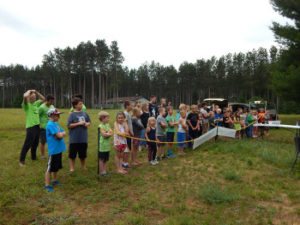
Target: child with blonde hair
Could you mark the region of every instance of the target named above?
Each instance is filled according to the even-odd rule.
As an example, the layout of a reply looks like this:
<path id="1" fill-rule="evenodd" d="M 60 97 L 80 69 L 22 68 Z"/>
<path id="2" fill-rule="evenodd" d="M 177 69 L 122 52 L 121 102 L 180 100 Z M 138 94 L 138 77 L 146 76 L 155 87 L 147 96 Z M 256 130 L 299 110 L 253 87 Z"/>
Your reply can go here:
<path id="1" fill-rule="evenodd" d="M 180 113 L 180 118 L 178 122 L 177 139 L 178 142 L 184 142 L 186 137 L 186 133 L 188 129 L 188 127 L 186 123 L 187 118 L 186 117 L 186 112 L 185 110 L 181 110 Z M 178 143 L 178 154 L 184 154 L 183 149 L 183 148 L 185 144 L 183 143 Z"/>
<path id="2" fill-rule="evenodd" d="M 155 141 L 156 139 L 156 121 L 155 117 L 149 117 L 148 121 L 148 125 L 145 131 L 145 137 L 147 140 Z M 157 157 L 156 158 L 157 150 L 157 146 L 155 142 L 149 142 L 149 141 L 147 142 L 148 150 L 148 160 L 151 165 L 155 165 L 158 164 Z"/>
<path id="3" fill-rule="evenodd" d="M 114 137 L 114 146 L 116 150 L 115 158 L 115 162 L 117 170 L 117 173 L 124 174 L 128 173 L 127 172 L 127 171 L 123 169 L 122 164 L 123 162 L 124 152 L 127 147 L 127 142 L 125 137 L 121 135 L 129 135 L 129 129 L 127 123 L 125 119 L 126 117 L 124 113 L 122 112 L 118 112 L 116 116 L 116 120 L 114 124 L 114 128 L 115 132 Z"/>
<path id="4" fill-rule="evenodd" d="M 101 176 L 106 177 L 110 176 L 107 173 L 106 168 L 106 164 L 109 160 L 110 148 L 110 143 L 109 139 L 112 135 L 112 131 L 109 124 L 109 119 L 110 117 L 108 113 L 104 111 L 100 111 L 98 115 L 98 119 L 100 120 L 99 128 L 100 130 L 100 134 L 99 143 L 100 149 L 98 149 L 99 168 Z"/>

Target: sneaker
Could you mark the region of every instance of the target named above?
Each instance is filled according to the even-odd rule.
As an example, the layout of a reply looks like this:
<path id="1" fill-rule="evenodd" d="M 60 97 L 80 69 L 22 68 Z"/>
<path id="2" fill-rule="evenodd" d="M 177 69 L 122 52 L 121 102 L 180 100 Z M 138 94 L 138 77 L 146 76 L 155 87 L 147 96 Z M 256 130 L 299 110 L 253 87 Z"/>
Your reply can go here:
<path id="1" fill-rule="evenodd" d="M 63 184 L 56 180 L 57 181 L 52 181 L 51 183 L 53 186 L 58 185 L 58 186 L 62 186 Z"/>
<path id="2" fill-rule="evenodd" d="M 156 159 L 154 160 L 153 160 L 155 164 L 159 164 L 158 160 Z"/>
<path id="3" fill-rule="evenodd" d="M 129 168 L 133 168 L 128 164 L 122 164 L 122 167 L 128 169 Z"/>
<path id="4" fill-rule="evenodd" d="M 162 158 L 158 157 L 154 160 L 159 161 L 161 161 L 161 159 Z"/>
<path id="5" fill-rule="evenodd" d="M 169 151 L 168 149 L 167 156 L 168 156 L 172 158 L 176 157 L 175 156 L 170 149 Z"/>
<path id="6" fill-rule="evenodd" d="M 149 163 L 153 166 L 158 164 L 154 163 L 156 162 L 152 160 L 152 161 Z"/>
<path id="7" fill-rule="evenodd" d="M 44 190 L 48 190 L 48 192 L 54 192 L 54 190 L 49 184 L 48 186 L 44 186 Z"/>
<path id="8" fill-rule="evenodd" d="M 110 177 L 110 175 L 106 173 L 104 174 L 102 174 L 100 175 L 106 178 Z"/>

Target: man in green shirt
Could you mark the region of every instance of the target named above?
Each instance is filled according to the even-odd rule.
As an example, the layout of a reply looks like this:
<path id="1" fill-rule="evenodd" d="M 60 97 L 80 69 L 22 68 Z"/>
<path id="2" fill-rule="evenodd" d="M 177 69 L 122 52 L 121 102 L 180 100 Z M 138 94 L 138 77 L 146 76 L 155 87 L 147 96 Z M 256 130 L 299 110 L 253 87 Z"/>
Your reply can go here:
<path id="1" fill-rule="evenodd" d="M 46 102 L 39 106 L 41 107 L 37 108 L 39 109 L 40 129 L 40 145 L 41 153 L 43 160 L 45 157 L 45 144 L 47 143 L 46 136 L 46 127 L 49 119 L 48 114 L 48 110 L 55 107 L 53 105 L 54 101 L 54 97 L 51 95 L 47 95 L 46 98 Z"/>
<path id="2" fill-rule="evenodd" d="M 20 154 L 20 160 L 19 165 L 21 166 L 25 166 L 25 161 L 26 155 L 29 149 L 31 148 L 31 158 L 32 160 L 36 160 L 36 150 L 38 145 L 39 139 L 40 128 L 39 124 L 40 124 L 38 107 L 42 104 L 41 103 L 45 101 L 45 100 L 44 96 L 39 93 L 38 91 L 34 90 L 28 90 L 28 91 L 24 93 L 22 105 L 23 110 L 25 111 L 26 117 L 26 136 L 25 141 Z M 36 100 L 37 95 L 39 98 L 39 100 Z"/>

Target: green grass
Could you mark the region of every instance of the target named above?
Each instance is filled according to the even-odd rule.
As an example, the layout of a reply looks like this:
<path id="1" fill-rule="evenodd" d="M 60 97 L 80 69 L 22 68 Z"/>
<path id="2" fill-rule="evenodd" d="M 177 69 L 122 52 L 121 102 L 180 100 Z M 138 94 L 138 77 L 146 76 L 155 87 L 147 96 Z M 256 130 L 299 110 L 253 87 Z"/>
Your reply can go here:
<path id="1" fill-rule="evenodd" d="M 0 109 L 1 120 L 0 131 L 0 224 L 140 224 L 167 224 L 171 225 L 200 224 L 299 224 L 300 218 L 300 172 L 289 173 L 295 150 L 293 140 L 294 130 L 272 129 L 269 136 L 262 139 L 236 141 L 232 140 L 228 141 L 220 139 L 216 142 L 211 141 L 204 144 L 194 151 L 190 151 L 183 156 L 161 162 L 158 166 L 152 167 L 147 163 L 147 152 L 139 152 L 139 160 L 146 162 L 141 166 L 131 169 L 129 174 L 124 176 L 116 174 L 113 160 L 114 150 L 111 151 L 111 159 L 108 164 L 108 171 L 112 174 L 110 179 L 97 179 L 97 129 L 98 121 L 97 116 L 98 110 L 87 110 L 92 120 L 92 125 L 89 129 L 89 142 L 87 163 L 88 171 L 82 171 L 77 160 L 74 174 L 68 172 L 69 166 L 67 152 L 63 153 L 63 168 L 57 176 L 64 185 L 55 189 L 55 193 L 46 193 L 42 188 L 44 184 L 44 177 L 47 161 L 41 159 L 32 163 L 29 152 L 26 160 L 27 168 L 20 168 L 18 164 L 19 154 L 24 141 L 25 133 L 25 113 L 20 109 Z M 296 119 L 300 119 L 300 115 L 280 115 L 283 124 L 295 124 Z M 61 116 L 60 123 L 65 130 L 68 113 L 64 109 L 65 114 Z M 115 119 L 116 110 L 111 111 L 111 126 Z M 300 169 L 300 160 L 296 168 Z M 68 138 L 64 139 L 68 144 Z"/>

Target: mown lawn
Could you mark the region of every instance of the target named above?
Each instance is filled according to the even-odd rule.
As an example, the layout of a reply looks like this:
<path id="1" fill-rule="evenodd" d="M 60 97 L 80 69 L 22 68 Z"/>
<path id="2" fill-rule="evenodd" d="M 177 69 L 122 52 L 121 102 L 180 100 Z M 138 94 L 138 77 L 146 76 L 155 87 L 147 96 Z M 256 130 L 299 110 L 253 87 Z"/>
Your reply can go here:
<path id="1" fill-rule="evenodd" d="M 30 159 L 30 154 L 27 155 L 26 168 L 20 168 L 18 164 L 19 154 L 24 140 L 25 130 L 25 115 L 21 109 L 0 109 L 1 120 L 0 131 L 0 224 L 157 224 L 224 224 L 300 224 L 300 172 L 290 173 L 290 168 L 295 152 L 293 140 L 295 130 L 272 129 L 269 137 L 263 139 L 237 141 L 233 140 L 227 141 L 220 139 L 216 142 L 212 141 L 206 143 L 194 151 L 190 151 L 183 156 L 163 161 L 158 165 L 154 167 L 147 164 L 147 152 L 139 152 L 139 158 L 146 163 L 134 168 L 126 175 L 116 175 L 113 160 L 113 150 L 109 164 L 109 171 L 111 175 L 110 179 L 97 178 L 97 110 L 88 110 L 93 123 L 89 130 L 89 143 L 87 163 L 88 170 L 82 172 L 77 161 L 75 173 L 70 174 L 67 153 L 63 153 L 63 163 L 64 167 L 59 173 L 59 180 L 65 185 L 56 188 L 54 193 L 48 193 L 43 190 L 45 172 L 47 161 L 40 159 L 34 163 Z M 284 124 L 295 124 L 296 119 L 300 120 L 300 115 L 279 115 Z M 67 113 L 61 116 L 60 124 L 66 129 Z M 111 124 L 113 123 L 116 111 L 109 111 L 112 115 Z M 296 168 L 300 169 L 300 160 Z"/>

